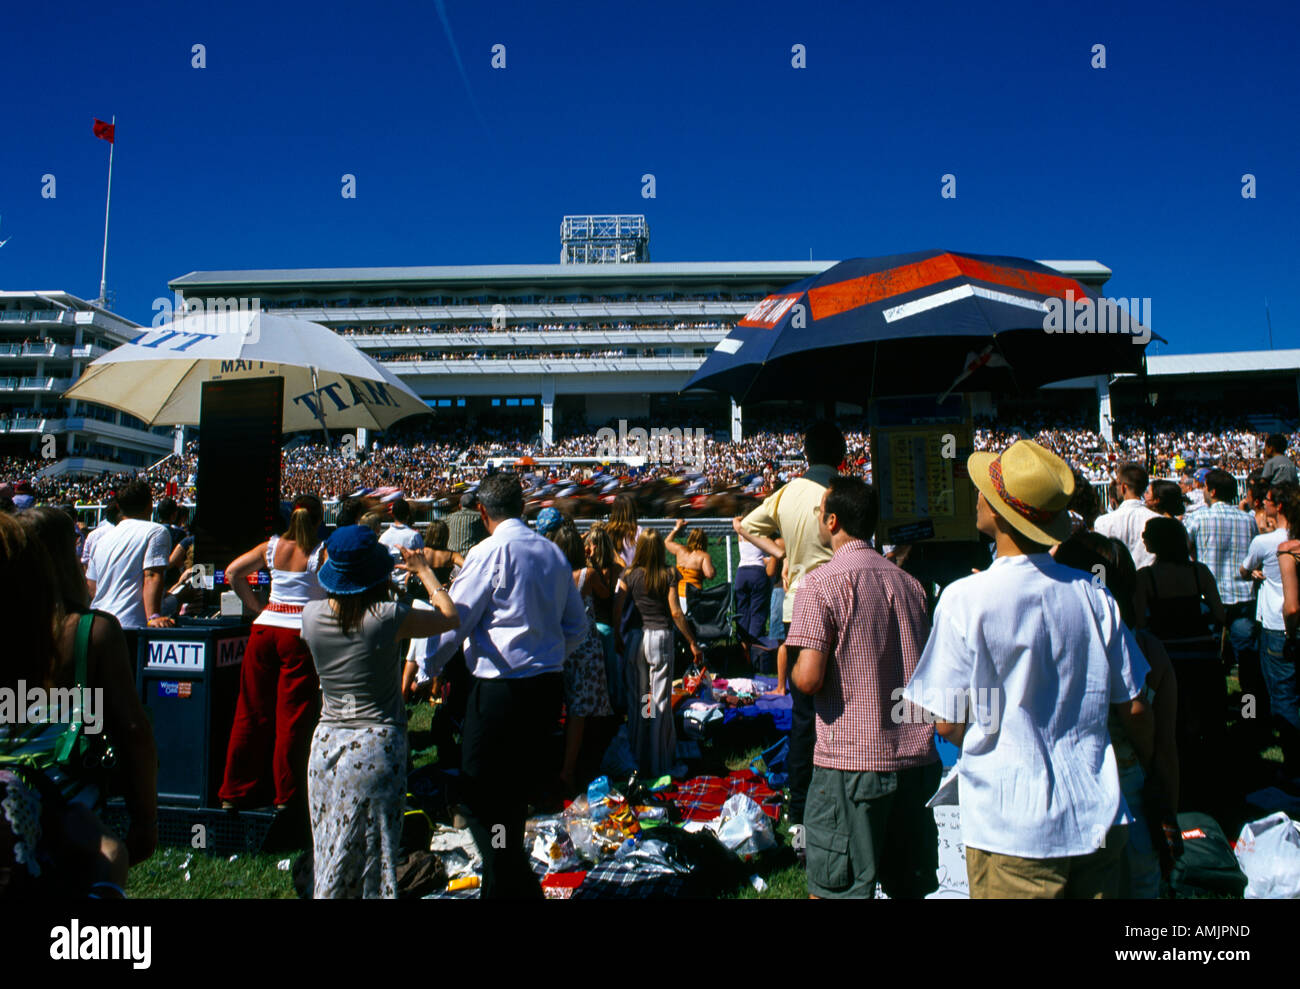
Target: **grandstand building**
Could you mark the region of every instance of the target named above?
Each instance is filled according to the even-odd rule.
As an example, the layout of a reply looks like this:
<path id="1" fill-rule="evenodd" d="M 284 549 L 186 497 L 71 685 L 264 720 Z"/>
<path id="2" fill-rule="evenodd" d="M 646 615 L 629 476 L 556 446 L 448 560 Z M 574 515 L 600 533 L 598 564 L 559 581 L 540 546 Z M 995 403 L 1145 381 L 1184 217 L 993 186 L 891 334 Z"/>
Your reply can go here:
<path id="1" fill-rule="evenodd" d="M 311 320 L 329 326 L 402 377 L 436 414 L 488 421 L 502 417 L 534 423 L 548 445 L 559 427 L 582 431 L 627 420 L 649 420 L 667 426 L 729 425 L 732 439 L 741 437 L 742 410 L 727 398 L 708 392 L 678 393 L 711 351 L 756 302 L 791 283 L 826 270 L 834 261 L 679 262 L 617 261 L 648 250 L 648 230 L 628 217 L 565 217 L 563 264 L 224 271 L 194 271 L 171 280 L 168 287 L 190 299 L 257 298 L 263 311 Z M 1044 262 L 1100 291 L 1112 272 L 1095 261 Z"/>
<path id="2" fill-rule="evenodd" d="M 98 472 L 128 466 L 148 466 L 165 456 L 173 448 L 173 430 L 168 427 L 150 428 L 133 416 L 97 405 L 61 398 L 89 362 L 139 334 L 139 325 L 63 291 L 0 291 L 0 455 L 24 457 L 48 456 L 46 436 L 54 436 L 57 454 L 41 477 L 71 472 Z"/>

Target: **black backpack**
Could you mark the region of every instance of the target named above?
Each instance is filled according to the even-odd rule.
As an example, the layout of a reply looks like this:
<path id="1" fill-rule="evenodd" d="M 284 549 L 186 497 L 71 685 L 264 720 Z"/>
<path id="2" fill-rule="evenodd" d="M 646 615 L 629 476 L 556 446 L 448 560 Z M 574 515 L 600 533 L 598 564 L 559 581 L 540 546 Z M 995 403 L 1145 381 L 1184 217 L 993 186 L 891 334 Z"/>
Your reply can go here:
<path id="1" fill-rule="evenodd" d="M 1211 816 L 1201 813 L 1190 812 L 1177 814 L 1177 823 L 1181 831 L 1183 842 L 1183 855 L 1175 861 L 1170 880 L 1170 886 L 1176 895 L 1188 897 L 1209 894 L 1242 897 L 1248 881 L 1238 864 L 1235 854 L 1218 823 Z"/>

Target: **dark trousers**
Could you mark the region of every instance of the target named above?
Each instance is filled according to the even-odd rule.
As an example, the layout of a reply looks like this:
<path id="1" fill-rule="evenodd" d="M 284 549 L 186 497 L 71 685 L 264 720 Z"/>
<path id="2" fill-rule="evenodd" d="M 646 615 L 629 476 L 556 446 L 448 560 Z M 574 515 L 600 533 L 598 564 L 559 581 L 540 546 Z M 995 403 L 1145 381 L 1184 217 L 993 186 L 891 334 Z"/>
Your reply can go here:
<path id="1" fill-rule="evenodd" d="M 1255 698 L 1255 718 L 1245 724 L 1253 744 L 1261 748 L 1272 744 L 1270 697 L 1261 667 L 1259 626 L 1255 619 L 1256 605 L 1254 600 L 1225 606 L 1227 634 L 1224 639 L 1222 656 L 1226 672 L 1230 673 L 1235 664 L 1242 695 Z"/>
<path id="2" fill-rule="evenodd" d="M 521 679 L 474 679 L 469 694 L 463 733 L 462 764 L 468 807 L 468 825 L 483 859 L 482 898 L 542 897 L 540 885 L 530 867 L 523 841 L 528 801 L 548 780 L 547 756 L 552 753 L 551 739 L 557 724 L 563 697 L 562 677 L 559 672 Z"/>
<path id="3" fill-rule="evenodd" d="M 752 565 L 739 568 L 736 572 L 735 581 L 735 605 L 740 625 L 752 638 L 761 638 L 770 607 L 770 591 L 771 581 L 762 567 Z"/>
<path id="4" fill-rule="evenodd" d="M 792 700 L 792 718 L 787 763 L 789 798 L 787 813 L 791 824 L 802 824 L 808 792 L 812 780 L 815 739 L 815 703 L 812 696 L 801 691 L 791 682 L 788 687 Z M 787 669 L 792 672 L 796 663 L 799 649 L 788 647 Z M 788 635 L 789 623 L 785 623 L 782 636 Z"/>

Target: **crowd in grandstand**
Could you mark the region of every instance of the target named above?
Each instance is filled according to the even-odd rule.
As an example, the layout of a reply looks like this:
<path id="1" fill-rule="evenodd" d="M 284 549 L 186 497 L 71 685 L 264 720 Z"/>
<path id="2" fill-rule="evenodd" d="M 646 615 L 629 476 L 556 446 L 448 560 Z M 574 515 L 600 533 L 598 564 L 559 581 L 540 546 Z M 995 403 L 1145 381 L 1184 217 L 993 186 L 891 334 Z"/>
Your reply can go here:
<path id="1" fill-rule="evenodd" d="M 487 461 L 505 458 L 593 458 L 608 452 L 595 429 L 570 423 L 549 447 L 543 447 L 535 426 L 503 420 L 490 425 L 481 419 L 389 431 L 363 452 L 335 437 L 328 447 L 318 435 L 289 442 L 283 457 L 282 490 L 287 496 L 308 491 L 331 501 L 363 488 L 397 487 L 410 499 L 451 504 L 462 487 L 476 483 L 488 472 Z M 665 460 L 640 466 L 538 467 L 527 472 L 534 478 L 529 493 L 538 502 L 581 492 L 608 501 L 615 489 L 646 488 L 670 481 L 683 500 L 692 500 L 698 512 L 704 498 L 717 494 L 758 497 L 802 469 L 802 434 L 796 423 L 768 419 L 738 442 L 718 442 L 707 428 L 702 449 L 677 450 L 679 463 Z M 975 450 L 1001 450 L 1019 437 L 1031 438 L 1062 456 L 1092 482 L 1108 482 L 1119 462 L 1146 460 L 1145 431 L 1116 424 L 1112 444 L 1078 418 L 1032 413 L 1013 427 L 1004 422 L 976 421 Z M 1173 477 L 1189 467 L 1216 466 L 1241 477 L 1259 464 L 1263 438 L 1245 424 L 1220 417 L 1191 415 L 1156 420 L 1151 439 L 1152 477 Z M 190 443 L 183 457 L 170 457 L 150 470 L 84 477 L 34 478 L 50 462 L 11 455 L 0 460 L 0 482 L 30 479 L 40 501 L 100 504 L 110 491 L 139 475 L 161 490 L 171 487 L 182 499 L 191 495 L 196 480 L 197 444 Z M 850 471 L 870 478 L 872 459 L 866 422 L 860 418 L 842 420 L 848 451 L 846 464 Z M 653 423 L 631 420 L 627 428 L 650 428 Z M 1291 435 L 1292 449 L 1300 445 L 1300 432 Z"/>

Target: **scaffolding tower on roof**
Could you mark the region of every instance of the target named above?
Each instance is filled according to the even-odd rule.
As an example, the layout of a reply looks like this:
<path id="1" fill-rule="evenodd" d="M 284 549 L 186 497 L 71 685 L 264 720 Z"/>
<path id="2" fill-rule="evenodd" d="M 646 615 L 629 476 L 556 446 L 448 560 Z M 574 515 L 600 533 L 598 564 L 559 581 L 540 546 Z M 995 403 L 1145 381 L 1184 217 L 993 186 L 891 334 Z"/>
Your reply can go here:
<path id="1" fill-rule="evenodd" d="M 562 241 L 561 264 L 598 263 L 632 263 L 649 261 L 649 230 L 645 215 L 567 215 L 563 218 L 561 232 Z"/>

